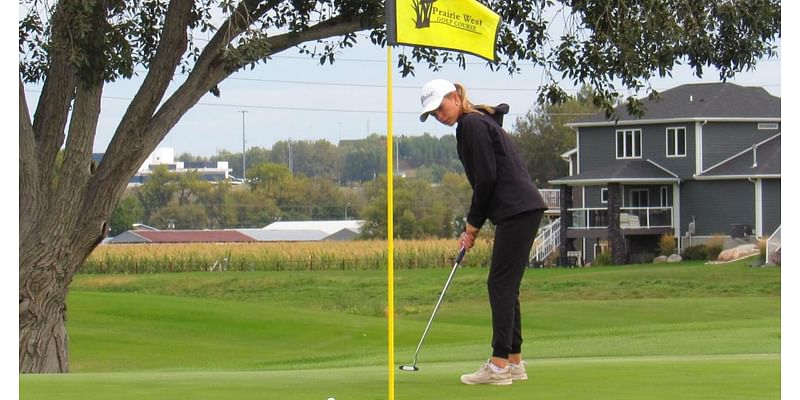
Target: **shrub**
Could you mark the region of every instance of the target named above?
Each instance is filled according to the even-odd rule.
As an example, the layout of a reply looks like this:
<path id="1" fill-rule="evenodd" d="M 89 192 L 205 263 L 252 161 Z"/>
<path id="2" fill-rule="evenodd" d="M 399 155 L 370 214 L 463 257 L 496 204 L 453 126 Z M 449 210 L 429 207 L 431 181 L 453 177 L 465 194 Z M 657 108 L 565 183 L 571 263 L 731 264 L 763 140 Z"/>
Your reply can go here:
<path id="1" fill-rule="evenodd" d="M 757 243 L 760 253 L 760 262 L 763 266 L 767 261 L 767 240 L 769 240 L 765 238 L 757 241 Z"/>
<path id="2" fill-rule="evenodd" d="M 660 254 L 665 256 L 669 256 L 675 253 L 677 247 L 676 240 L 674 235 L 669 233 L 665 233 L 660 237 L 659 242 L 659 248 Z"/>
<path id="3" fill-rule="evenodd" d="M 557 248 L 556 249 L 551 252 L 551 253 L 546 259 L 544 263 L 545 266 L 554 266 L 558 265 L 558 261 L 560 257 L 560 250 L 561 249 Z"/>
<path id="4" fill-rule="evenodd" d="M 682 253 L 681 256 L 684 260 L 707 260 L 707 251 L 705 245 L 699 244 L 701 245 L 695 245 L 687 247 Z"/>
<path id="5" fill-rule="evenodd" d="M 599 254 L 595 257 L 595 258 L 592 264 L 596 266 L 611 265 L 612 265 L 612 258 L 610 253 L 604 252 Z"/>
<path id="6" fill-rule="evenodd" d="M 718 256 L 724 248 L 725 237 L 719 235 L 715 235 L 705 244 L 707 257 L 708 260 L 716 260 Z"/>

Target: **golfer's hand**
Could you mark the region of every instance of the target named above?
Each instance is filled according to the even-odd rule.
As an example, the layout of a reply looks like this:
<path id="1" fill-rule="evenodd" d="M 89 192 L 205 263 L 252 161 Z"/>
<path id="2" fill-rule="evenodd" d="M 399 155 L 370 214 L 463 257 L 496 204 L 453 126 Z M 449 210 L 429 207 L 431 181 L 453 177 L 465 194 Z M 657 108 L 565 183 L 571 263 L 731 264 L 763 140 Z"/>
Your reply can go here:
<path id="1" fill-rule="evenodd" d="M 460 241 L 460 245 L 466 249 L 466 250 L 470 250 L 474 245 L 474 243 L 479 231 L 479 229 L 467 223 L 465 231 L 461 234 Z"/>

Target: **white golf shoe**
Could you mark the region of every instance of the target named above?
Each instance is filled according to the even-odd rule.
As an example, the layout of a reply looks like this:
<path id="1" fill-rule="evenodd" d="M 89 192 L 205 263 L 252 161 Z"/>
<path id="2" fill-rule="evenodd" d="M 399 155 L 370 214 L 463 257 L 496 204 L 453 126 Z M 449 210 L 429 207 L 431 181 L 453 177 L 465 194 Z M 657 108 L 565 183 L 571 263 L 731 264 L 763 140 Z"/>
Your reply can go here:
<path id="1" fill-rule="evenodd" d="M 509 365 L 498 372 L 492 369 L 491 361 L 487 361 L 479 370 L 471 374 L 466 374 L 461 376 L 461 382 L 468 385 L 484 384 L 495 385 L 508 385 L 512 384 L 511 369 Z"/>
<path id="2" fill-rule="evenodd" d="M 523 361 L 519 364 L 509 363 L 510 373 L 512 380 L 527 380 L 528 376 L 525 367 L 525 362 Z"/>

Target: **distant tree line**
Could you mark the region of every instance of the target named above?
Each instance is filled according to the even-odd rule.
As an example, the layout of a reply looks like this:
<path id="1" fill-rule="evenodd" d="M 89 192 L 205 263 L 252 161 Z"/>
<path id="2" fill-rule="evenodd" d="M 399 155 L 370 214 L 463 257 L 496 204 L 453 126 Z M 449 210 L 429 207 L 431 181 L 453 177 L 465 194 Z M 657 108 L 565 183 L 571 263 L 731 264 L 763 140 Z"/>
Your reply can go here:
<path id="1" fill-rule="evenodd" d="M 310 178 L 317 177 L 326 178 L 341 184 L 361 183 L 372 180 L 386 171 L 386 137 L 372 134 L 365 139 L 351 140 L 343 140 L 337 146 L 324 139 L 309 141 L 277 141 L 271 149 L 256 146 L 246 150 L 245 159 L 248 179 L 251 174 L 251 168 L 264 163 L 284 164 L 293 175 L 303 175 Z M 463 171 L 457 157 L 454 134 L 436 138 L 427 133 L 421 136 L 398 136 L 393 138 L 396 145 L 395 157 L 399 158 L 399 169 L 419 170 L 434 182 L 440 182 L 445 172 L 459 172 Z M 242 178 L 242 154 L 223 150 L 210 157 L 202 157 L 183 152 L 177 159 L 181 161 L 227 161 L 235 177 Z"/>
<path id="2" fill-rule="evenodd" d="M 366 238 L 381 238 L 386 236 L 386 137 L 374 134 L 364 139 L 343 141 L 337 146 L 325 140 L 307 141 L 279 141 L 270 149 L 256 147 L 246 150 L 246 185 L 234 185 L 230 182 L 214 183 L 202 181 L 197 173 L 174 173 L 157 167 L 143 185 L 128 189 L 112 216 L 111 235 L 119 234 L 139 222 L 162 229 L 259 228 L 279 220 L 364 219 L 365 223 L 362 235 Z M 400 238 L 452 237 L 462 230 L 471 192 L 457 156 L 455 135 L 446 135 L 438 138 L 425 134 L 421 136 L 400 136 L 395 138 L 396 175 L 393 200 L 395 235 Z M 542 106 L 517 119 L 509 131 L 517 145 L 533 179 L 539 188 L 548 187 L 548 180 L 568 175 L 568 165 L 560 156 L 575 146 L 575 133 L 564 124 L 597 110 L 590 90 L 584 89 L 568 102 L 557 106 Z M 242 154 L 220 151 L 217 155 L 206 158 L 184 153 L 177 158 L 182 161 L 227 161 L 234 177 L 242 177 Z"/>
<path id="3" fill-rule="evenodd" d="M 150 176 L 142 185 L 128 189 L 112 215 L 110 227 L 112 236 L 131 229 L 133 223 L 142 223 L 161 229 L 201 229 L 260 228 L 279 220 L 311 220 L 356 219 L 364 201 L 359 187 L 341 187 L 329 179 L 321 177 L 308 178 L 303 175 L 292 175 L 285 165 L 270 163 L 255 165 L 247 185 L 233 185 L 230 181 L 218 182 L 203 181 L 196 172 L 177 173 L 168 171 L 166 167 L 156 167 Z"/>

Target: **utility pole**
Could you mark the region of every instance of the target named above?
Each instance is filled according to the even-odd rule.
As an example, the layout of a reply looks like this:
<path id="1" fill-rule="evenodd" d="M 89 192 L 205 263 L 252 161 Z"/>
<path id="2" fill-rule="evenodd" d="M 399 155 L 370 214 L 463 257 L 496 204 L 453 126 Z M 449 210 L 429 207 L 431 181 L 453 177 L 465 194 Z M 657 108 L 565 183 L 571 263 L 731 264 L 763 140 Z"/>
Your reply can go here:
<path id="1" fill-rule="evenodd" d="M 242 182 L 246 190 L 246 161 L 245 138 L 245 118 L 246 110 L 241 110 L 242 116 L 242 169 L 243 167 L 242 175 Z"/>
<path id="2" fill-rule="evenodd" d="M 290 137 L 288 141 L 288 167 L 292 175 L 294 174 L 293 162 L 292 147 L 291 149 L 292 138 Z"/>
<path id="3" fill-rule="evenodd" d="M 400 137 L 396 137 L 396 149 L 395 153 L 396 157 L 396 162 L 397 176 L 401 176 L 402 174 L 400 167 L 399 152 L 399 142 Z"/>

